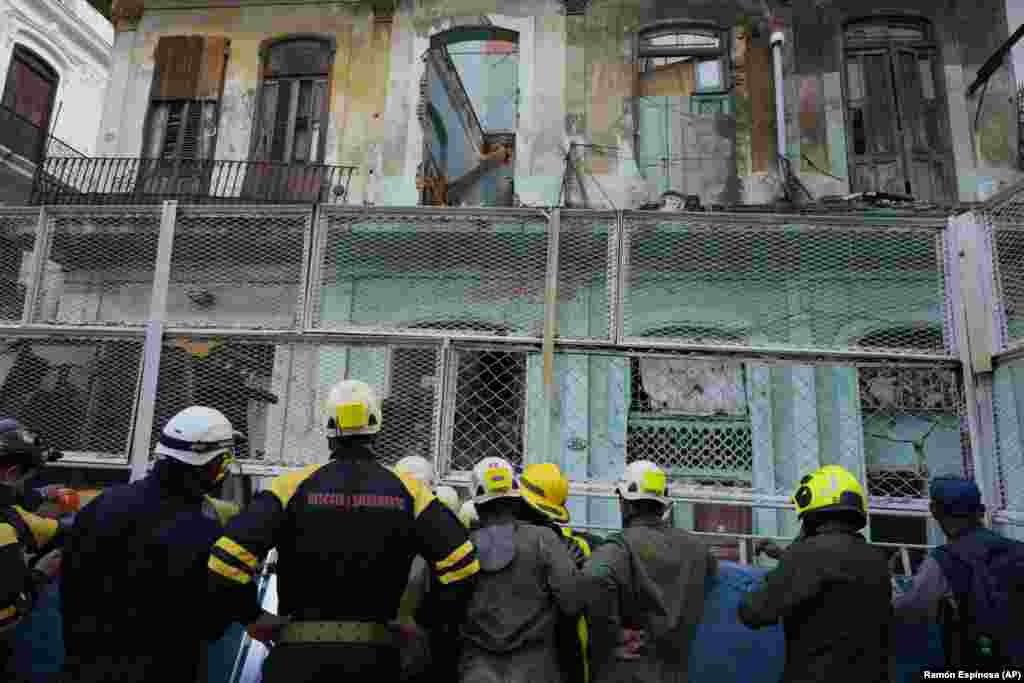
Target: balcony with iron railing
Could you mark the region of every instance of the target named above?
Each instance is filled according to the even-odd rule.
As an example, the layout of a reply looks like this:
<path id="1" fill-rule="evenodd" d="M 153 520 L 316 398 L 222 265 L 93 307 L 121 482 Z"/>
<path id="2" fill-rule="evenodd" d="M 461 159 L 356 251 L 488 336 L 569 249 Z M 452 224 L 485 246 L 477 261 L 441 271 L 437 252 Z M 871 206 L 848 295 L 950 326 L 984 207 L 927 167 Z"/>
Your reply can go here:
<path id="1" fill-rule="evenodd" d="M 199 159 L 170 159 L 123 157 L 79 158 L 60 155 L 45 158 L 38 169 L 33 185 L 31 204 L 105 204 L 109 205 L 150 204 L 171 200 L 202 204 L 229 203 L 268 203 L 277 204 L 344 203 L 355 167 L 323 164 L 291 164 L 270 162 Z"/>

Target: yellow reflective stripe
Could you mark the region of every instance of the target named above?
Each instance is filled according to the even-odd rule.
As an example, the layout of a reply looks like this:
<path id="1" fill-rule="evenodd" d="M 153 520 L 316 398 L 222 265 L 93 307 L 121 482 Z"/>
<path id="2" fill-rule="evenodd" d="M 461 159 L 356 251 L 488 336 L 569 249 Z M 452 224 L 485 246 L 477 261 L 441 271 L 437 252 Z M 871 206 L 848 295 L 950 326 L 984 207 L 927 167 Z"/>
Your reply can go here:
<path id="1" fill-rule="evenodd" d="M 475 574 L 480 570 L 480 565 L 478 560 L 474 560 L 473 562 L 458 570 L 441 575 L 439 579 L 442 584 L 448 584 L 457 582 Z"/>
<path id="2" fill-rule="evenodd" d="M 392 471 L 402 482 L 408 492 L 413 499 L 414 506 L 413 515 L 418 518 L 421 513 L 436 499 L 431 490 L 419 482 L 418 480 L 404 472 L 396 472 Z"/>
<path id="3" fill-rule="evenodd" d="M 16 531 L 12 525 L 4 523 L 0 525 L 0 547 L 18 543 L 18 539 Z"/>
<path id="4" fill-rule="evenodd" d="M 324 466 L 322 463 L 305 467 L 297 471 L 284 474 L 272 479 L 268 486 L 268 490 L 272 492 L 279 500 L 283 507 L 287 507 L 290 500 L 302 483 L 311 476 L 319 469 Z"/>
<path id="5" fill-rule="evenodd" d="M 585 616 L 581 616 L 578 621 L 578 635 L 581 646 L 581 650 L 584 678 L 584 682 L 588 683 L 590 678 L 589 669 L 588 644 L 588 628 Z"/>
<path id="6" fill-rule="evenodd" d="M 258 564 L 258 559 L 249 551 L 228 537 L 222 537 L 216 542 L 215 547 L 219 548 L 248 566 L 255 569 Z"/>
<path id="7" fill-rule="evenodd" d="M 445 559 L 435 564 L 438 571 L 442 571 L 451 567 L 467 556 L 474 548 L 472 542 L 468 540 L 455 550 Z"/>
<path id="8" fill-rule="evenodd" d="M 6 620 L 11 618 L 15 616 L 17 612 L 16 608 L 13 606 L 0 610 L 0 621 Z"/>
<path id="9" fill-rule="evenodd" d="M 40 548 L 47 544 L 56 534 L 59 528 L 59 524 L 57 520 L 42 517 L 26 511 L 19 506 L 15 506 L 16 511 L 31 531 L 37 548 Z"/>
<path id="10" fill-rule="evenodd" d="M 209 570 L 235 582 L 242 584 L 248 583 L 251 579 L 250 575 L 242 570 L 231 566 L 214 556 L 210 556 L 208 564 Z"/>

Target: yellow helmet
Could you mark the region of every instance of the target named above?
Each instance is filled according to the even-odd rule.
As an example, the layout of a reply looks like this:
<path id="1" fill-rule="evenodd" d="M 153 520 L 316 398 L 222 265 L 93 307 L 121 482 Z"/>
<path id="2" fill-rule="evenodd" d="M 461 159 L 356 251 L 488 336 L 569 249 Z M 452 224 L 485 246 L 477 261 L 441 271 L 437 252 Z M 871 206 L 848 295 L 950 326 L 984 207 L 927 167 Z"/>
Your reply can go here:
<path id="1" fill-rule="evenodd" d="M 525 501 L 534 509 L 555 522 L 563 524 L 569 522 L 569 514 L 565 506 L 569 491 L 569 482 L 562 474 L 558 465 L 551 463 L 541 463 L 528 466 L 519 478 L 521 492 Z"/>
<path id="2" fill-rule="evenodd" d="M 809 513 L 830 512 L 852 512 L 863 518 L 866 524 L 866 514 L 864 490 L 856 478 L 846 469 L 837 465 L 827 465 L 802 478 L 799 486 L 792 499 L 800 518 Z"/>

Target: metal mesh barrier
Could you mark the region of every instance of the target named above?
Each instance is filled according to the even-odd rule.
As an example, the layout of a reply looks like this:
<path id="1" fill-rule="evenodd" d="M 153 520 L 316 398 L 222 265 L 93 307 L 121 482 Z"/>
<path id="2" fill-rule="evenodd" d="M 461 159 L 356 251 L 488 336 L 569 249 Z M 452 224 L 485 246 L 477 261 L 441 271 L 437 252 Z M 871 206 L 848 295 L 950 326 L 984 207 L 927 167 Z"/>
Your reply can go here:
<path id="1" fill-rule="evenodd" d="M 482 457 L 500 456 L 520 466 L 547 460 L 557 461 L 570 479 L 580 482 L 614 482 L 628 462 L 648 459 L 662 466 L 680 489 L 708 499 L 742 490 L 745 495 L 789 496 L 800 477 L 823 464 L 839 464 L 859 474 L 874 505 L 898 507 L 927 498 L 927 479 L 940 474 L 970 475 L 962 393 L 955 366 L 885 362 L 806 365 L 691 356 L 664 351 L 555 353 L 550 400 L 545 390 L 542 353 L 511 350 L 496 347 L 457 349 L 448 378 L 445 425 L 451 439 L 442 471 L 467 473 Z"/>
<path id="2" fill-rule="evenodd" d="M 944 354 L 944 343 L 932 332 L 943 327 L 945 303 L 941 224 L 904 219 L 888 224 L 866 224 L 865 219 L 697 214 L 666 214 L 625 212 L 623 221 L 626 239 L 622 292 L 623 330 L 626 340 L 658 338 L 686 343 L 742 345 L 777 348 L 859 350 L 905 353 Z"/>
<path id="3" fill-rule="evenodd" d="M 450 466 L 457 470 L 468 470 L 485 457 L 501 457 L 517 465 L 523 464 L 526 397 L 526 354 L 518 351 L 495 349 L 458 350 L 454 357 L 454 381 L 446 422 L 450 435 Z"/>
<path id="4" fill-rule="evenodd" d="M 183 207 L 178 210 L 172 254 L 166 317 L 170 324 L 198 327 L 294 328 L 302 324 L 306 264 L 311 232 L 311 212 L 309 208 L 272 207 L 266 211 L 243 208 L 211 208 Z"/>
<path id="5" fill-rule="evenodd" d="M 319 268 L 314 297 L 314 326 L 327 329 L 428 330 L 490 335 L 540 336 L 543 327 L 548 221 L 536 212 L 509 210 L 407 209 L 360 211 L 324 207 L 317 261 Z"/>
<path id="6" fill-rule="evenodd" d="M 562 211 L 560 219 L 559 254 L 557 286 L 558 314 L 559 318 L 558 335 L 562 338 L 590 338 L 611 339 L 614 301 L 614 286 L 617 278 L 618 262 L 618 234 L 616 213 Z"/>
<path id="7" fill-rule="evenodd" d="M 406 455 L 421 455 L 432 460 L 436 455 L 438 349 L 429 346 L 323 344 L 254 339 L 178 337 L 171 336 L 163 344 L 153 426 L 153 446 L 165 422 L 180 410 L 191 405 L 205 405 L 222 411 L 236 428 L 247 434 L 248 442 L 239 455 L 244 464 L 277 467 L 326 462 L 328 453 L 321 408 L 331 386 L 342 379 L 361 379 L 375 388 L 383 400 L 384 427 L 376 444 L 381 461 L 389 465 Z"/>
<path id="8" fill-rule="evenodd" d="M 141 368 L 142 338 L 105 338 L 16 336 L 0 332 L 0 417 L 14 417 L 28 427 L 37 431 L 54 447 L 78 458 L 97 460 L 120 460 L 127 463 L 128 452 Z"/>
<path id="9" fill-rule="evenodd" d="M 997 224 L 990 226 L 993 245 L 997 283 L 1005 325 L 1003 342 L 1010 346 L 1016 346 L 1024 342 L 1024 225 L 1004 226 Z"/>
<path id="10" fill-rule="evenodd" d="M 1005 509 L 1024 512 L 1024 360 L 1017 359 L 997 365 L 994 375 L 994 401 L 996 445 L 994 478 L 998 506 Z"/>
<path id="11" fill-rule="evenodd" d="M 68 209 L 47 209 L 49 220 L 48 246 L 39 289 L 34 309 L 36 322 L 68 324 L 143 324 L 149 317 L 160 225 L 160 212 L 155 209 L 89 207 L 85 210 Z"/>
<path id="12" fill-rule="evenodd" d="M 36 209 L 14 209 L 0 208 L 0 322 L 20 322 L 23 316 L 25 300 L 30 282 L 32 259 L 40 211 Z"/>

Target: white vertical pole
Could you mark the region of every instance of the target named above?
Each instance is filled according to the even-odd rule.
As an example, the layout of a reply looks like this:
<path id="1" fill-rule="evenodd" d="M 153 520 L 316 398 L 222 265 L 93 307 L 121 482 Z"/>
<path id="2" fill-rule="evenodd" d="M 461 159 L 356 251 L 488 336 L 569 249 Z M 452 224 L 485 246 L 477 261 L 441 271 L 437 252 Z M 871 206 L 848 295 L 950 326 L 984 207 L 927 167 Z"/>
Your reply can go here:
<path id="1" fill-rule="evenodd" d="M 156 395 L 158 384 L 160 360 L 162 348 L 164 322 L 166 317 L 166 305 L 170 274 L 170 268 L 177 211 L 177 201 L 165 201 L 162 208 L 160 230 L 154 276 L 149 319 L 146 326 L 146 334 L 143 352 L 144 362 L 141 389 L 137 399 L 130 464 L 132 481 L 144 477 L 148 468 L 150 443 L 153 426 Z"/>

